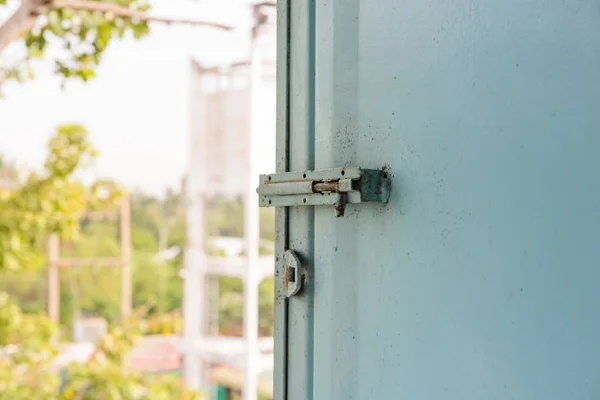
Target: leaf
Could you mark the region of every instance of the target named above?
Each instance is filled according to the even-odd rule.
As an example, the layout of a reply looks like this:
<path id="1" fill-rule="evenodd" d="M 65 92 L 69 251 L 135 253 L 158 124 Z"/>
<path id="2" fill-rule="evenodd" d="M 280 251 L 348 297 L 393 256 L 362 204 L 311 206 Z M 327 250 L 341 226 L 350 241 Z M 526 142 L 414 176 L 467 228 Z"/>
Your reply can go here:
<path id="1" fill-rule="evenodd" d="M 112 37 L 112 27 L 108 25 L 101 25 L 97 30 L 96 39 L 94 43 L 97 50 L 101 51 L 105 49 L 110 41 Z"/>
<path id="2" fill-rule="evenodd" d="M 148 34 L 149 32 L 149 28 L 147 23 L 145 22 L 142 22 L 132 25 L 132 27 L 134 38 L 139 39 Z"/>

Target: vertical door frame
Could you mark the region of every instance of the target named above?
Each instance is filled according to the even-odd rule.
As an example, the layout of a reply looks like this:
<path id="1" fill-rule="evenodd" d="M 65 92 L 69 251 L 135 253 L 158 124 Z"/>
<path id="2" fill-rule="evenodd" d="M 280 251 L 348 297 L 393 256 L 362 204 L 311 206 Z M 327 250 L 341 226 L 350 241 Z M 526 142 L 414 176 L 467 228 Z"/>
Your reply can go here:
<path id="1" fill-rule="evenodd" d="M 314 207 L 289 207 L 276 209 L 275 323 L 274 400 L 307 400 L 313 398 L 313 302 L 314 286 L 312 269 L 314 265 Z M 279 0 L 277 6 L 277 109 L 276 172 L 311 170 L 315 168 L 315 0 Z M 297 295 L 289 299 L 285 297 L 284 285 L 285 267 L 282 254 L 289 249 L 293 250 L 304 265 L 302 278 L 303 288 Z"/>
<path id="2" fill-rule="evenodd" d="M 275 245 L 275 288 L 274 311 L 275 315 L 274 332 L 274 400 L 287 400 L 287 300 L 285 296 L 283 277 L 285 276 L 282 261 L 282 255 L 288 248 L 288 210 L 284 208 L 276 208 L 275 225 L 276 236 Z M 289 172 L 288 140 L 289 134 L 289 89 L 290 33 L 289 28 L 290 0 L 278 0 L 277 5 L 277 81 L 276 86 L 277 90 L 276 109 L 277 118 L 276 127 L 276 173 Z"/>

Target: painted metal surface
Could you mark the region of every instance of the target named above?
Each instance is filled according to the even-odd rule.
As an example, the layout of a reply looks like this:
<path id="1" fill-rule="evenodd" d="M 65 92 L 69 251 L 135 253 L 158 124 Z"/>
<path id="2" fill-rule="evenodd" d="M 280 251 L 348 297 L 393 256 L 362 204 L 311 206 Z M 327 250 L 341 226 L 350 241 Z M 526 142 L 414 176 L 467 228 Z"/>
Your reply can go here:
<path id="1" fill-rule="evenodd" d="M 288 301 L 281 295 L 283 263 L 277 263 L 275 398 L 292 400 L 407 399 L 415 400 L 546 399 L 594 399 L 600 397 L 600 267 L 600 190 L 595 184 L 600 164 L 600 10 L 597 1 L 493 1 L 331 0 L 324 2 L 292 0 L 279 1 L 278 172 L 362 165 L 374 168 L 389 164 L 394 188 L 388 204 L 348 205 L 344 218 L 337 218 L 325 207 L 294 207 L 278 212 L 278 254 L 292 248 L 306 268 L 303 289 Z"/>

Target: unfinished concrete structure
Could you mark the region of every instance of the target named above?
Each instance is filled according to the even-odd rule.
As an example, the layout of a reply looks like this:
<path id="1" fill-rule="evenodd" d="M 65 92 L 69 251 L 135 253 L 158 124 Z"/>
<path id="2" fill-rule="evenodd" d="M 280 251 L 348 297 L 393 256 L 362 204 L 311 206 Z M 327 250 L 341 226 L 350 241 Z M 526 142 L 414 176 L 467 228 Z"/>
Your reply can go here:
<path id="1" fill-rule="evenodd" d="M 274 256 L 259 257 L 259 220 L 258 199 L 255 191 L 258 175 L 274 169 L 275 107 L 275 58 L 274 3 L 260 3 L 253 7 L 255 24 L 250 35 L 250 52 L 248 61 L 226 63 L 226 65 L 208 66 L 192 60 L 192 90 L 190 160 L 187 184 L 187 246 L 185 254 L 184 289 L 184 335 L 182 345 L 184 360 L 184 377 L 189 385 L 196 388 L 206 387 L 207 369 L 210 365 L 228 364 L 244 370 L 244 400 L 256 400 L 258 373 L 272 368 L 272 338 L 258 339 L 258 285 L 266 277 L 273 274 Z M 240 196 L 244 203 L 244 229 L 245 255 L 237 257 L 208 257 L 206 253 L 207 236 L 205 208 L 206 200 L 215 195 L 226 196 Z M 218 290 L 215 277 L 221 275 L 240 277 L 244 284 L 244 338 L 217 337 L 216 313 Z"/>

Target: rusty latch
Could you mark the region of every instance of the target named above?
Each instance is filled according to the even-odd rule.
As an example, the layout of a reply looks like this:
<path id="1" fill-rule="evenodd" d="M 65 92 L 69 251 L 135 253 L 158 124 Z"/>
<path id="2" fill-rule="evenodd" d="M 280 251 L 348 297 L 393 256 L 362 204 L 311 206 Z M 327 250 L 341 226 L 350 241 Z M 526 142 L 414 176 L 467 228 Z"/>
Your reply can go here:
<path id="1" fill-rule="evenodd" d="M 290 172 L 260 176 L 260 184 L 257 190 L 259 197 L 259 207 L 265 207 L 316 206 L 321 205 L 334 205 L 336 216 L 343 216 L 346 204 L 356 204 L 364 202 L 377 202 L 386 203 L 389 199 L 391 187 L 391 180 L 389 174 L 385 169 L 336 168 L 332 169 L 300 172 Z"/>
<path id="2" fill-rule="evenodd" d="M 298 293 L 302 287 L 302 265 L 298 258 L 293 250 L 288 250 L 283 254 L 284 272 L 284 281 L 285 297 L 291 297 Z"/>

